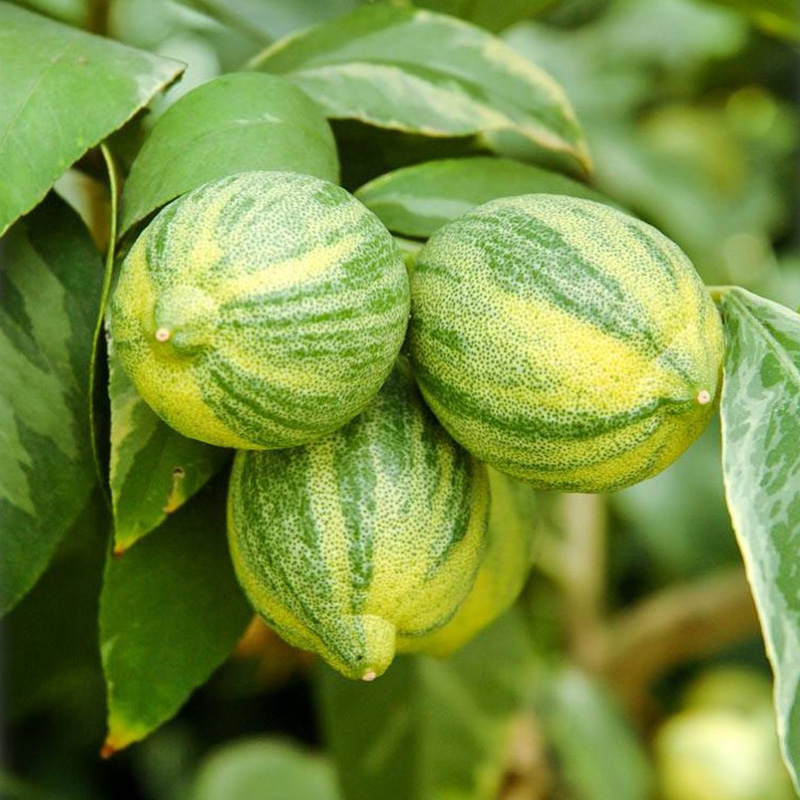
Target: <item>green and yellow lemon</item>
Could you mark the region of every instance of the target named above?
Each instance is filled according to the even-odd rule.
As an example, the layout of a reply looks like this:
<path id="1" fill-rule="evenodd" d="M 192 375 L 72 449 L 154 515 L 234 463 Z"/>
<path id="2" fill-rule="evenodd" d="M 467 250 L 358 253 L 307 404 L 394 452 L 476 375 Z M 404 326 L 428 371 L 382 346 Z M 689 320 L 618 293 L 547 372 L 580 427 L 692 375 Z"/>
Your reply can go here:
<path id="1" fill-rule="evenodd" d="M 481 460 L 539 487 L 582 492 L 612 491 L 655 475 L 679 456 L 707 425 L 717 397 L 723 351 L 723 333 L 719 313 L 691 263 L 675 244 L 650 226 L 615 209 L 591 201 L 557 195 L 527 195 L 488 202 L 436 231 L 418 257 L 412 281 L 412 318 L 408 337 L 413 366 L 425 399 L 451 435 Z"/>
<path id="2" fill-rule="evenodd" d="M 242 451 L 237 454 L 231 478 L 228 505 L 229 542 L 235 571 L 255 610 L 291 644 L 317 653 L 347 677 L 370 680 L 384 672 L 394 657 L 398 640 L 418 639 L 441 627 L 453 616 L 473 585 L 485 549 L 489 496 L 485 468 L 452 440 L 425 406 L 402 360 L 376 398 L 359 417 L 332 435 L 304 447 L 266 451 Z"/>
<path id="3" fill-rule="evenodd" d="M 180 433 L 212 444 L 241 448 L 279 448 L 307 443 L 338 429 L 365 408 L 389 374 L 405 335 L 409 309 L 409 288 L 404 263 L 389 233 L 372 213 L 342 188 L 314 177 L 288 172 L 248 172 L 206 184 L 176 200 L 161 211 L 138 238 L 123 264 L 110 308 L 110 334 L 121 363 L 142 397 L 160 417 Z"/>

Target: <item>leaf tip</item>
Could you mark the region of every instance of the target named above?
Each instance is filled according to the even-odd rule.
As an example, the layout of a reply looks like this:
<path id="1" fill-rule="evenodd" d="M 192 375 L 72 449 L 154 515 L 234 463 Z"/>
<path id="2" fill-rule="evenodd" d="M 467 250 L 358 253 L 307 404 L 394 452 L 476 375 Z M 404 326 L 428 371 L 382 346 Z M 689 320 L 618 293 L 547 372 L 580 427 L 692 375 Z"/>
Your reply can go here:
<path id="1" fill-rule="evenodd" d="M 100 757 L 104 760 L 109 758 L 119 751 L 119 748 L 112 743 L 109 736 L 104 742 L 100 750 Z"/>

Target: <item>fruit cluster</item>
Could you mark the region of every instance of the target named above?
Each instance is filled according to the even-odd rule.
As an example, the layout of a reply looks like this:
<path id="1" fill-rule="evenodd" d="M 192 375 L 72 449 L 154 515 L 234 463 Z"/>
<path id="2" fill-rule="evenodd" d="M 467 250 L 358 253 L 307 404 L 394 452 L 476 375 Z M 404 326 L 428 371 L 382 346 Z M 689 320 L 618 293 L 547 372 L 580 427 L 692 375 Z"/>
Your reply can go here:
<path id="1" fill-rule="evenodd" d="M 563 196 L 528 195 L 489 202 L 437 231 L 419 254 L 410 277 L 392 237 L 375 216 L 342 188 L 316 178 L 287 172 L 249 172 L 204 185 L 166 206 L 140 235 L 123 264 L 110 309 L 110 334 L 121 363 L 144 399 L 167 423 L 185 435 L 238 450 L 229 488 L 228 521 L 230 549 L 237 575 L 254 607 L 287 641 L 320 654 L 346 676 L 370 680 L 386 670 L 396 651 L 452 652 L 509 605 L 519 592 L 529 565 L 530 530 L 514 504 L 512 475 L 540 488 L 597 492 L 620 488 L 658 473 L 686 449 L 707 424 L 717 393 L 724 338 L 718 313 L 692 265 L 676 246 L 650 226 L 605 205 Z"/>

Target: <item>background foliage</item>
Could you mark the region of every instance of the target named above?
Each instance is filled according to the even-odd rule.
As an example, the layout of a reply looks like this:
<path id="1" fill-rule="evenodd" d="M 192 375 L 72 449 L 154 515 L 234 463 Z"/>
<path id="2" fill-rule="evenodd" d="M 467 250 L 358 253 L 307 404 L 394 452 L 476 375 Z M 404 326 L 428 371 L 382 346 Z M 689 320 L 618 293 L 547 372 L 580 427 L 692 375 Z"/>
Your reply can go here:
<path id="1" fill-rule="evenodd" d="M 793 796 L 778 750 L 764 647 L 724 497 L 718 427 L 708 431 L 680 462 L 655 479 L 609 497 L 539 496 L 532 519 L 537 529 L 534 571 L 517 606 L 451 660 L 402 658 L 373 686 L 348 683 L 252 622 L 225 555 L 220 502 L 228 453 L 177 437 L 137 398 L 109 353 L 110 388 L 94 348 L 110 207 L 119 206 L 122 253 L 138 225 L 164 202 L 197 184 L 239 168 L 283 166 L 343 181 L 411 250 L 444 221 L 493 196 L 550 190 L 606 199 L 649 220 L 684 247 L 708 284 L 737 284 L 792 309 L 800 305 L 797 13 L 792 0 L 507 0 L 428 0 L 412 4 L 476 23 L 469 33 L 440 17 L 414 16 L 411 2 L 383 3 L 376 14 L 355 0 L 110 0 L 30 0 L 0 8 L 0 232 L 35 207 L 0 240 L 0 431 L 0 554 L 5 565 L 0 586 L 2 620 L 4 747 L 0 794 L 12 798 L 203 800 L 210 798 L 274 798 L 463 800 L 483 798 L 774 800 Z M 728 433 L 760 421 L 724 458 L 730 506 L 758 599 L 768 648 L 778 671 L 778 724 L 790 760 L 800 760 L 797 629 L 797 534 L 800 511 L 739 467 L 748 462 L 770 475 L 769 441 L 798 442 L 798 317 L 741 289 L 722 299 L 722 310 L 740 345 L 728 351 L 721 423 Z M 109 158 L 125 181 L 121 197 L 110 197 L 107 168 L 96 147 L 109 133 Z M 581 125 L 572 121 L 562 98 L 523 58 L 546 70 L 563 86 Z M 268 94 L 252 87 L 263 71 L 286 76 Z M 782 482 L 797 480 L 797 459 L 778 469 Z M 17 168 L 33 151 L 44 154 L 34 170 Z M 109 503 L 95 479 L 110 469 Z M 86 394 L 91 372 L 95 401 L 90 425 Z M 451 38 L 464 48 L 456 60 L 445 57 Z M 297 33 L 336 18 L 325 32 Z M 412 26 L 414 48 L 397 45 Z"/>

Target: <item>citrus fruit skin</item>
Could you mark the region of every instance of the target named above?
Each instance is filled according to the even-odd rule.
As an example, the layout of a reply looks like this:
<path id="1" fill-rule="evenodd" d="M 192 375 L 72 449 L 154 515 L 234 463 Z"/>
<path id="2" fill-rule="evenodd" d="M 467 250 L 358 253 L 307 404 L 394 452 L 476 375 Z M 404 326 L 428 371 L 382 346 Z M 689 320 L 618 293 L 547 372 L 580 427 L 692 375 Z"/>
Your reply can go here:
<path id="1" fill-rule="evenodd" d="M 703 430 L 715 409 L 724 343 L 721 320 L 708 292 L 683 251 L 654 228 L 617 210 L 592 201 L 556 195 L 527 195 L 488 202 L 435 232 L 418 257 L 412 281 L 412 314 L 408 343 L 415 373 L 426 401 L 452 436 L 481 460 L 541 488 L 585 492 L 613 491 L 657 474 L 681 454 Z"/>
<path id="2" fill-rule="evenodd" d="M 234 462 L 228 498 L 228 535 L 234 569 L 255 610 L 291 644 L 316 652 L 345 676 L 370 680 L 384 672 L 394 657 L 398 637 L 421 637 L 448 622 L 470 590 L 484 552 L 488 512 L 488 484 L 484 467 L 452 440 L 425 406 L 402 361 L 373 402 L 351 423 L 327 438 L 299 448 L 269 451 L 239 451 Z"/>
<path id="3" fill-rule="evenodd" d="M 403 640 L 397 649 L 407 652 L 421 652 L 443 658 L 448 657 L 466 644 L 510 607 L 520 594 L 531 568 L 531 556 L 535 519 L 535 496 L 532 488 L 489 467 L 490 507 L 486 550 L 472 589 L 452 619 L 439 629 L 424 637 Z"/>
<path id="4" fill-rule="evenodd" d="M 409 288 L 404 263 L 388 231 L 371 212 L 340 187 L 311 176 L 285 172 L 247 172 L 206 184 L 166 206 L 139 236 L 123 264 L 110 308 L 110 333 L 120 361 L 142 397 L 165 422 L 184 435 L 217 445 L 241 448 L 278 448 L 303 444 L 336 430 L 358 414 L 378 391 L 392 367 L 404 337 L 409 311 Z"/>

